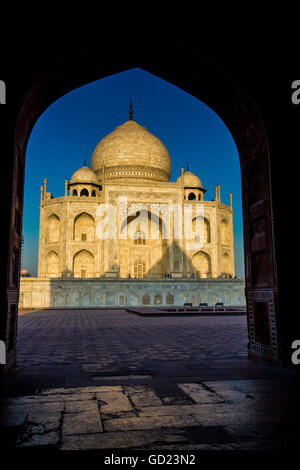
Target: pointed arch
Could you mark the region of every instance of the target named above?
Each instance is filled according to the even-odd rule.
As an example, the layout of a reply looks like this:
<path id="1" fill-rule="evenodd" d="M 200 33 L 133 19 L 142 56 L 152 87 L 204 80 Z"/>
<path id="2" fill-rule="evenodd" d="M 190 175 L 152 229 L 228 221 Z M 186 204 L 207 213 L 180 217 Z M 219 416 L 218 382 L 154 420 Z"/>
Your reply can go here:
<path id="1" fill-rule="evenodd" d="M 168 270 L 169 257 L 168 246 L 168 239 L 163 237 L 167 230 L 166 223 L 159 214 L 154 213 L 147 209 L 142 209 L 139 211 L 134 212 L 129 209 L 129 213 L 123 220 L 121 224 L 121 235 L 119 248 L 120 270 L 121 277 L 127 277 L 129 272 L 134 277 L 163 278 Z M 142 267 L 137 268 L 136 260 L 139 255 L 143 256 L 143 260 L 148 271 L 145 274 Z M 130 247 L 128 252 L 128 241 L 130 241 Z"/>
<path id="2" fill-rule="evenodd" d="M 91 215 L 86 212 L 82 212 L 75 217 L 74 220 L 73 236 L 73 240 L 79 242 L 83 241 L 88 242 L 93 242 L 95 239 L 95 220 Z"/>
<path id="3" fill-rule="evenodd" d="M 206 244 L 211 243 L 211 227 L 209 219 L 201 215 L 199 216 L 194 218 L 192 222 L 192 228 L 194 232 L 196 228 L 196 224 L 200 219 L 200 223 L 203 223 L 203 232 L 201 228 L 201 235 L 200 235 L 196 233 L 195 238 L 195 242 L 197 243 L 201 243 L 201 236 L 203 233 L 203 243 Z"/>
<path id="4" fill-rule="evenodd" d="M 230 272 L 230 258 L 229 254 L 225 252 L 226 253 L 223 253 L 221 260 L 221 270 L 222 274 L 229 274 Z"/>
<path id="5" fill-rule="evenodd" d="M 199 252 L 194 254 L 192 260 L 194 268 L 196 272 L 196 277 L 199 278 L 206 278 L 211 277 L 211 259 L 209 255 L 203 251 L 199 251 Z"/>
<path id="6" fill-rule="evenodd" d="M 196 200 L 196 196 L 194 192 L 190 192 L 188 196 L 188 200 Z"/>
<path id="7" fill-rule="evenodd" d="M 89 278 L 94 277 L 94 270 L 95 272 L 94 265 L 94 257 L 92 253 L 90 251 L 83 249 L 76 253 L 73 258 L 73 271 L 74 277 L 81 278 Z"/>
<path id="8" fill-rule="evenodd" d="M 149 294 L 147 293 L 145 293 L 142 297 L 142 304 L 145 305 L 150 305 L 151 301 L 151 298 Z"/>
<path id="9" fill-rule="evenodd" d="M 46 257 L 46 273 L 47 277 L 52 278 L 60 277 L 59 276 L 59 257 L 56 251 L 52 250 L 50 251 L 49 251 Z"/>
<path id="10" fill-rule="evenodd" d="M 166 297 L 166 304 L 169 305 L 173 305 L 174 303 L 174 295 L 172 293 L 168 293 Z"/>
<path id="11" fill-rule="evenodd" d="M 221 244 L 224 245 L 229 245 L 230 241 L 229 228 L 229 223 L 228 219 L 224 218 L 221 221 L 220 228 L 220 232 Z"/>
<path id="12" fill-rule="evenodd" d="M 80 193 L 80 196 L 87 196 L 88 198 L 89 194 L 89 191 L 85 188 L 83 188 Z"/>
<path id="13" fill-rule="evenodd" d="M 123 221 L 121 225 L 121 233 L 128 229 L 129 225 L 133 222 L 138 218 L 143 223 L 139 223 L 139 220 L 134 223 L 138 225 L 140 229 L 146 229 L 146 224 L 148 228 L 149 237 L 150 235 L 149 229 L 151 231 L 151 222 L 153 225 L 158 227 L 160 235 L 161 237 L 162 232 L 167 229 L 166 225 L 162 218 L 158 215 L 149 210 L 143 209 L 130 214 L 129 213 Z"/>
<path id="14" fill-rule="evenodd" d="M 59 242 L 60 234 L 60 220 L 58 216 L 56 214 L 52 213 L 51 215 L 47 217 L 46 224 L 46 240 L 45 238 L 46 243 L 55 243 Z"/>

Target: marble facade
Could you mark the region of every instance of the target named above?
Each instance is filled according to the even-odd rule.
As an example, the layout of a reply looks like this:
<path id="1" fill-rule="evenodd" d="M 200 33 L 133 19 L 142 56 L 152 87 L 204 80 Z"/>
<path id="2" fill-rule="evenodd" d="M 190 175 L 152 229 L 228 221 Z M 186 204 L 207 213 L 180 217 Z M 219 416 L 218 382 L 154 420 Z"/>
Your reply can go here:
<path id="1" fill-rule="evenodd" d="M 245 283 L 240 279 L 217 279 L 183 280 L 167 279 L 163 280 L 145 279 L 56 279 L 22 278 L 20 282 L 20 290 L 19 307 L 25 309 L 31 309 L 53 307 L 87 307 L 120 306 L 150 306 L 169 305 L 182 306 L 185 302 L 189 302 L 196 306 L 202 301 L 214 306 L 216 302 L 222 302 L 226 305 L 237 306 L 246 304 L 244 291 Z"/>

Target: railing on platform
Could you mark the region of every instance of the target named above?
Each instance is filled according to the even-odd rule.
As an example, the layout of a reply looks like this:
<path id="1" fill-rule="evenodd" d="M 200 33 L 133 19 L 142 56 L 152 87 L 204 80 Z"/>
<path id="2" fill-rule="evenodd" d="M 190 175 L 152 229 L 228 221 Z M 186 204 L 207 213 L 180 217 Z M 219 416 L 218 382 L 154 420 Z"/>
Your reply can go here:
<path id="1" fill-rule="evenodd" d="M 164 311 L 189 312 L 245 312 L 246 314 L 246 306 L 226 306 L 218 307 L 214 306 L 200 307 L 187 307 L 183 306 L 184 307 L 162 307 L 159 309 Z"/>
<path id="2" fill-rule="evenodd" d="M 213 314 L 232 314 L 241 315 L 246 314 L 246 306 L 209 306 L 201 307 L 179 306 L 168 307 L 160 306 L 162 307 L 144 306 L 139 307 L 125 307 L 128 312 L 140 315 L 148 315 L 181 314 Z"/>

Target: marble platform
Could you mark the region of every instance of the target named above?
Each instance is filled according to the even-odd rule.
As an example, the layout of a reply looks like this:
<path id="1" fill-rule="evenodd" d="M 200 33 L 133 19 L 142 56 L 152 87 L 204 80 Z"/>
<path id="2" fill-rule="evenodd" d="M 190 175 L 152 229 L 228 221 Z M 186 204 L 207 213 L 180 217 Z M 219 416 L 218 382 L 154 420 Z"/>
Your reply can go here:
<path id="1" fill-rule="evenodd" d="M 245 282 L 241 279 L 202 279 L 198 280 L 186 279 L 106 279 L 77 279 L 57 278 L 53 279 L 33 278 L 21 278 L 20 286 L 19 308 L 28 309 L 32 308 L 67 307 L 137 306 L 147 305 L 151 306 L 168 305 L 182 306 L 188 301 L 194 306 L 198 306 L 200 302 L 205 302 L 212 306 L 217 302 L 222 302 L 226 305 L 246 305 L 244 290 Z"/>

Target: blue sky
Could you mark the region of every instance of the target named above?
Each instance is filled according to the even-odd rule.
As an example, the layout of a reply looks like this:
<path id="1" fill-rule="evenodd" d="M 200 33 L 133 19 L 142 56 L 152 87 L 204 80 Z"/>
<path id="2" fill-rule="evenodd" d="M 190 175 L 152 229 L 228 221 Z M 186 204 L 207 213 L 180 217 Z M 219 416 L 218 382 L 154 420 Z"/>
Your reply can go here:
<path id="1" fill-rule="evenodd" d="M 182 90 L 155 76 L 140 69 L 132 69 L 94 82 L 74 90 L 53 103 L 40 117 L 33 129 L 28 143 L 26 155 L 23 231 L 24 237 L 23 266 L 27 268 L 33 276 L 37 274 L 40 188 L 45 176 L 48 180 L 47 189 L 55 197 L 64 196 L 64 181 L 67 176 L 69 181 L 73 173 L 83 165 L 85 158 L 88 166 L 92 153 L 98 142 L 115 128 L 128 120 L 129 101 L 133 101 L 134 120 L 145 127 L 162 141 L 168 150 L 171 157 L 172 166 L 171 181 L 175 181 L 180 174 L 180 168 L 189 164 L 189 170 L 198 175 L 206 191 L 204 200 L 214 199 L 214 185 L 221 184 L 221 201 L 229 205 L 229 192 L 233 192 L 233 212 L 236 276 L 244 276 L 242 212 L 240 166 L 238 154 L 233 138 L 225 125 L 215 112 L 200 101 Z"/>

